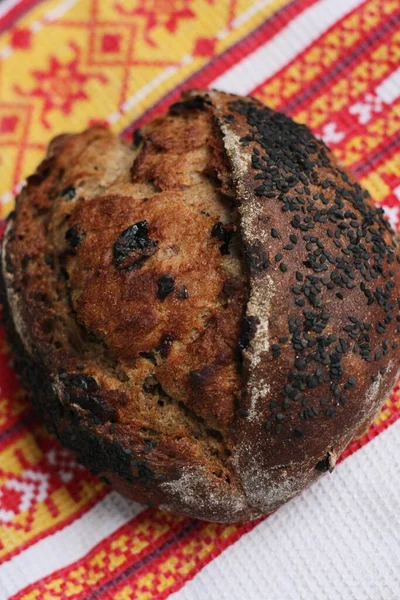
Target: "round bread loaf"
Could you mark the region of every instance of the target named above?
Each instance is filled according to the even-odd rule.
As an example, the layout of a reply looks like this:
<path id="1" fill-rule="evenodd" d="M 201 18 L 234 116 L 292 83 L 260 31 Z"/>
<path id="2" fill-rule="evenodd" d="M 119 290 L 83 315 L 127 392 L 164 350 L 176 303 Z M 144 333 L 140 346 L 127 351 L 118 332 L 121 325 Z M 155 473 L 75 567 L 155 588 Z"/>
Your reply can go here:
<path id="1" fill-rule="evenodd" d="M 272 511 L 332 468 L 347 444 L 370 424 L 396 380 L 399 364 L 400 261 L 394 237 L 381 209 L 371 206 L 366 192 L 335 161 L 325 145 L 305 127 L 253 100 L 214 91 L 193 90 L 136 134 L 131 147 L 103 127 L 93 127 L 79 134 L 58 136 L 51 142 L 46 158 L 20 194 L 3 238 L 2 267 L 4 314 L 18 374 L 49 429 L 93 471 L 127 497 L 185 515 L 223 522 L 247 520 Z"/>

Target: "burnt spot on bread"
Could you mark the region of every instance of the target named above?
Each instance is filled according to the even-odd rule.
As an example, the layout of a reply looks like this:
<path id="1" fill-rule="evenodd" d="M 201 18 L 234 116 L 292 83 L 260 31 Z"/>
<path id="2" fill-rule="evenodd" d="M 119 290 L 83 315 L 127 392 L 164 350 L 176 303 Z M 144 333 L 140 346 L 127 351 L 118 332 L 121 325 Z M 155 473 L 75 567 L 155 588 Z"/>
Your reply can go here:
<path id="1" fill-rule="evenodd" d="M 66 231 L 65 238 L 68 244 L 71 248 L 76 248 L 84 239 L 86 235 L 85 232 L 80 231 L 80 230 L 78 225 L 74 225 L 71 227 Z"/>
<path id="2" fill-rule="evenodd" d="M 103 398 L 98 396 L 86 395 L 76 395 L 70 398 L 72 402 L 89 411 L 100 419 L 101 422 L 113 421 L 117 421 L 118 414 L 116 408 L 112 406 Z"/>
<path id="3" fill-rule="evenodd" d="M 139 352 L 139 356 L 149 361 L 155 366 L 157 365 L 157 361 L 155 356 L 155 352 L 154 350 L 152 351 L 147 351 Z"/>
<path id="4" fill-rule="evenodd" d="M 53 268 L 55 263 L 54 255 L 51 253 L 46 253 L 44 257 L 44 260 L 45 264 Z"/>
<path id="5" fill-rule="evenodd" d="M 218 221 L 212 228 L 211 232 L 211 236 L 218 239 L 220 241 L 224 243 L 219 247 L 221 254 L 225 255 L 229 253 L 229 244 L 233 235 L 233 230 L 232 225 L 224 225 L 222 222 Z"/>
<path id="6" fill-rule="evenodd" d="M 254 316 L 244 316 L 241 321 L 239 339 L 238 345 L 240 350 L 244 350 L 250 345 L 251 341 L 254 337 L 258 326 L 260 322 L 258 318 Z"/>
<path id="7" fill-rule="evenodd" d="M 135 147 L 138 147 L 142 141 L 143 140 L 143 136 L 142 132 L 140 128 L 138 128 L 134 130 L 132 137 L 132 142 Z"/>
<path id="8" fill-rule="evenodd" d="M 25 271 L 28 265 L 30 260 L 31 260 L 31 256 L 27 254 L 25 254 L 21 260 L 21 267 L 22 271 Z"/>
<path id="9" fill-rule="evenodd" d="M 114 263 L 119 270 L 131 270 L 140 266 L 145 260 L 156 252 L 159 243 L 149 238 L 149 225 L 147 221 L 143 220 L 132 225 L 123 231 L 113 245 L 113 253 Z"/>
<path id="10" fill-rule="evenodd" d="M 74 187 L 75 186 L 69 185 L 62 189 L 61 193 L 60 191 L 60 196 L 65 199 L 69 201 L 72 201 L 75 197 L 76 195 L 76 191 Z"/>
<path id="11" fill-rule="evenodd" d="M 169 108 L 169 114 L 175 116 L 180 115 L 183 111 L 192 110 L 204 110 L 207 103 L 207 100 L 202 96 L 194 96 L 186 100 L 176 102 L 172 104 Z"/>
<path id="12" fill-rule="evenodd" d="M 141 483 L 144 487 L 150 486 L 152 482 L 156 477 L 156 475 L 150 466 L 149 462 L 142 459 L 132 458 L 130 464 L 133 477 L 139 479 Z"/>
<path id="13" fill-rule="evenodd" d="M 38 167 L 35 173 L 27 178 L 27 184 L 29 185 L 38 186 L 42 184 L 49 176 L 52 171 L 52 168 L 54 164 L 54 157 L 48 158 L 42 161 Z"/>
<path id="14" fill-rule="evenodd" d="M 334 470 L 335 462 L 333 455 L 329 451 L 323 458 L 316 463 L 315 468 L 318 472 L 322 473 L 331 472 Z"/>
<path id="15" fill-rule="evenodd" d="M 69 374 L 65 372 L 61 372 L 59 375 L 60 380 L 68 387 L 74 387 L 89 392 L 96 392 L 99 388 L 98 384 L 93 376 L 81 373 L 77 373 Z"/>
<path id="16" fill-rule="evenodd" d="M 157 477 L 147 461 L 137 456 L 132 448 L 128 445 L 127 440 L 122 443 L 116 439 L 111 439 L 102 435 L 97 429 L 98 424 L 89 424 L 89 422 L 81 422 L 78 427 L 65 426 L 57 432 L 62 442 L 77 452 L 79 460 L 88 467 L 95 475 L 107 472 L 114 473 L 130 483 L 139 483 L 144 487 L 148 487 Z"/>
<path id="17" fill-rule="evenodd" d="M 157 285 L 157 297 L 162 301 L 169 295 L 174 291 L 175 284 L 175 280 L 173 276 L 169 274 L 165 274 L 158 278 Z"/>

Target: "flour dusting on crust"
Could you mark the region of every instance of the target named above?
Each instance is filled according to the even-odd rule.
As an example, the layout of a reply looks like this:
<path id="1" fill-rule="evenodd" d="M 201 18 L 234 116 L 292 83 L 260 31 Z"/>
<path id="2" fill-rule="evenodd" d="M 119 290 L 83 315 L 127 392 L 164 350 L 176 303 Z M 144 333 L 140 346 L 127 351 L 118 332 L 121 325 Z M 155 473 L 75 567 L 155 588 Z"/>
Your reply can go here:
<path id="1" fill-rule="evenodd" d="M 263 512 L 272 511 L 288 499 L 292 498 L 302 490 L 308 484 L 309 476 L 307 470 L 302 473 L 297 470 L 292 474 L 293 470 L 291 465 L 282 465 L 266 470 L 262 466 L 262 460 L 254 451 L 253 445 L 242 441 L 235 457 L 234 462 L 238 471 L 240 470 L 239 461 L 242 457 L 246 456 L 246 471 L 241 473 L 241 478 L 246 497 L 251 505 L 256 507 Z"/>
<path id="2" fill-rule="evenodd" d="M 160 508 L 174 512 L 184 504 L 186 509 L 192 516 L 201 515 L 208 513 L 211 520 L 220 520 L 226 511 L 233 515 L 238 519 L 244 514 L 248 515 L 249 511 L 254 512 L 253 517 L 258 515 L 259 511 L 252 511 L 247 502 L 245 496 L 228 484 L 224 484 L 219 480 L 213 488 L 210 484 L 210 477 L 204 467 L 184 467 L 179 478 L 175 480 L 167 482 L 161 484 L 161 488 L 171 500 L 166 504 L 161 505 Z"/>

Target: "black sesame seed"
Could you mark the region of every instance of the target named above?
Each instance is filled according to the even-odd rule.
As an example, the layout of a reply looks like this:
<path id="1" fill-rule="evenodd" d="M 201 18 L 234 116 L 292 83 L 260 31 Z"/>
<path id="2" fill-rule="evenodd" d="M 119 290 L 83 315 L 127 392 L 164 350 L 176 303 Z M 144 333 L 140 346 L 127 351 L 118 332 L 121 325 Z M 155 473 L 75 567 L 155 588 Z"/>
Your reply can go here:
<path id="1" fill-rule="evenodd" d="M 296 437 L 300 439 L 300 438 L 304 437 L 304 432 L 301 430 L 297 428 L 296 427 L 293 431 L 295 436 Z"/>

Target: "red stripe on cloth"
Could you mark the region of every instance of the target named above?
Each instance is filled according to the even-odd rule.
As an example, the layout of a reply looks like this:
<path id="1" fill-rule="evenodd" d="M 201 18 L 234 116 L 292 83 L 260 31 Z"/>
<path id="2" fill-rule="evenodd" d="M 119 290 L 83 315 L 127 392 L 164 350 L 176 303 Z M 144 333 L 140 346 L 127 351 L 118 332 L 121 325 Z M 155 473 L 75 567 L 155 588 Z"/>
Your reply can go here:
<path id="1" fill-rule="evenodd" d="M 12 27 L 15 22 L 36 5 L 42 2 L 44 0 L 21 0 L 4 15 L 0 19 L 0 33 L 2 33 L 11 27 Z"/>
<path id="2" fill-rule="evenodd" d="M 92 548 L 92 550 L 79 560 L 73 563 L 73 569 L 78 569 L 83 565 L 85 566 L 101 552 L 107 565 L 100 567 L 102 577 L 99 583 L 91 583 L 89 588 L 74 593 L 69 591 L 67 595 L 69 600 L 92 600 L 127 577 L 127 574 L 131 574 L 145 567 L 178 541 L 189 534 L 194 528 L 199 527 L 200 523 L 193 519 L 179 518 L 157 509 L 146 509 L 130 521 L 119 528 L 111 535 Z M 16 600 L 28 594 L 30 590 L 39 590 L 46 593 L 46 583 L 56 578 L 67 579 L 72 565 L 68 565 L 44 578 L 39 583 L 35 583 L 25 588 L 11 598 Z M 112 570 L 108 570 L 111 555 L 124 555 L 124 549 L 128 558 Z M 150 543 L 135 553 L 134 546 L 137 541 L 146 544 L 147 539 Z M 154 531 L 158 526 L 167 528 L 159 537 L 154 538 Z M 130 541 L 133 548 L 128 548 Z"/>
<path id="3" fill-rule="evenodd" d="M 11 559 L 38 542 L 43 539 L 54 534 L 78 519 L 87 512 L 103 498 L 109 493 L 109 489 L 103 489 L 82 507 L 67 518 L 55 525 L 38 534 L 19 546 L 9 553 L 3 556 L 0 561 L 0 564 Z"/>
<path id="4" fill-rule="evenodd" d="M 130 584 L 139 577 L 145 576 L 147 572 L 152 571 L 154 564 L 168 553 L 175 556 L 177 547 L 183 543 L 186 538 L 191 538 L 194 533 L 199 530 L 201 526 L 199 522 L 193 519 L 185 519 L 180 528 L 177 528 L 173 536 L 164 536 L 163 543 L 158 546 L 153 545 L 150 552 L 143 552 L 139 558 L 128 565 L 117 574 L 113 575 L 108 581 L 94 590 L 87 591 L 79 597 L 79 600 L 95 600 L 102 597 L 111 590 L 113 594 L 119 586 L 124 586 L 128 580 Z"/>
<path id="5" fill-rule="evenodd" d="M 125 129 L 122 134 L 124 138 L 128 138 L 134 129 L 142 126 L 157 114 L 164 112 L 171 103 L 177 100 L 184 89 L 196 87 L 205 89 L 209 84 L 239 61 L 250 54 L 260 46 L 276 35 L 281 30 L 293 19 L 312 5 L 320 0 L 294 0 L 286 5 L 265 20 L 261 25 L 224 52 L 213 59 L 198 71 L 193 74 L 166 94 Z"/>
<path id="6" fill-rule="evenodd" d="M 330 144 L 336 157 L 340 161 L 345 161 L 352 171 L 363 176 L 373 170 L 375 165 L 380 162 L 387 152 L 392 150 L 393 145 L 397 145 L 400 131 L 400 97 L 390 104 L 384 104 L 379 112 L 374 113 L 366 124 L 360 124 L 357 119 L 353 117 L 349 114 L 346 120 L 350 122 L 350 129 L 345 138 L 336 145 Z M 380 124 L 384 121 L 385 129 L 390 128 L 390 133 L 379 128 Z M 348 156 L 353 150 L 355 155 L 350 165 Z M 371 148 L 372 141 L 374 146 Z"/>
<path id="7" fill-rule="evenodd" d="M 133 594 L 128 596 L 129 600 L 133 600 L 143 594 L 149 593 L 146 585 L 140 586 L 138 579 L 142 579 L 148 575 L 152 576 L 153 592 L 152 597 L 158 600 L 164 600 L 174 592 L 180 589 L 187 581 L 191 579 L 205 566 L 219 555 L 228 547 L 233 544 L 243 535 L 251 530 L 267 517 L 235 526 L 233 526 L 231 535 L 226 535 L 227 526 L 222 524 L 214 524 L 193 521 L 195 525 L 185 538 L 181 538 L 174 547 L 170 546 L 167 550 L 150 564 L 136 573 L 133 577 L 127 572 L 125 581 L 114 581 L 112 590 L 108 588 L 110 594 L 105 596 L 90 596 L 90 600 L 105 598 L 114 598 L 126 585 L 133 590 Z M 185 550 L 188 542 L 200 550 L 190 557 L 195 561 L 195 565 L 190 571 L 189 575 L 177 576 L 176 572 L 171 570 L 171 574 L 177 581 L 163 591 L 156 588 L 163 586 L 161 580 L 169 576 L 169 572 L 163 568 L 166 562 L 171 559 L 185 565 L 187 558 Z M 218 543 L 212 551 L 201 558 L 201 550 L 208 541 L 207 531 L 211 528 L 213 529 L 213 538 L 217 539 Z"/>
<path id="8" fill-rule="evenodd" d="M 390 138 L 383 140 L 381 144 L 377 147 L 371 155 L 358 162 L 352 169 L 357 175 L 358 177 L 363 176 L 375 169 L 386 160 L 387 160 L 399 150 L 400 146 L 400 130 Z"/>
<path id="9" fill-rule="evenodd" d="M 283 110 L 289 114 L 292 114 L 307 104 L 309 105 L 311 101 L 322 94 L 324 90 L 336 83 L 343 72 L 351 67 L 353 68 L 363 60 L 367 54 L 368 55 L 380 45 L 383 39 L 397 29 L 400 23 L 400 12 L 395 14 L 389 19 L 383 22 L 367 36 L 363 39 L 362 44 L 357 45 L 353 51 L 346 55 L 324 74 L 313 82 L 310 86 L 305 88 L 303 92 L 297 95 L 287 103 L 283 103 L 277 110 Z M 265 85 L 265 81 L 262 85 L 251 93 L 257 95 L 257 89 Z M 361 7 L 358 7 L 354 12 L 359 11 Z M 292 62 L 297 62 L 299 56 Z M 309 50 L 308 48 L 303 54 Z"/>

